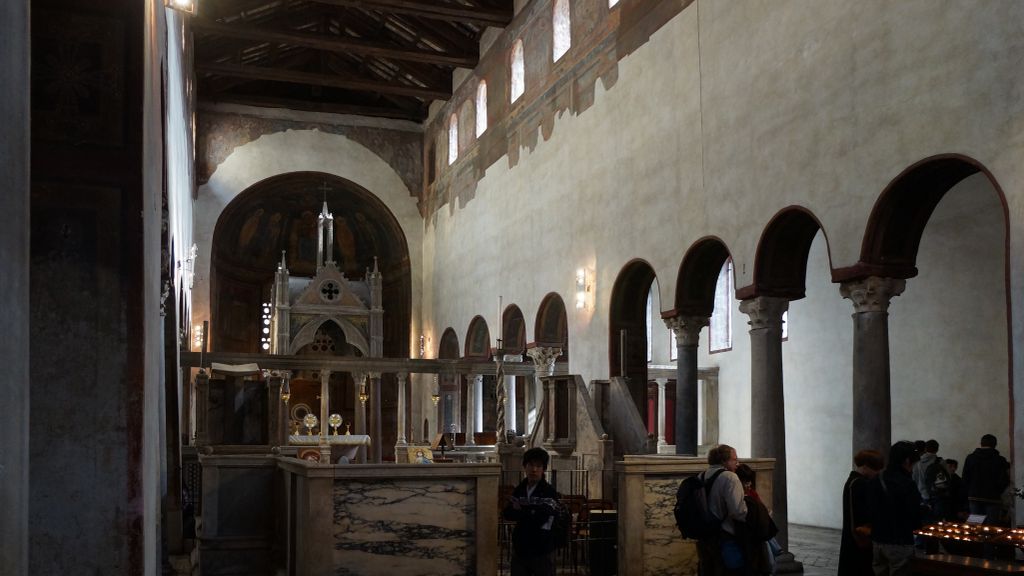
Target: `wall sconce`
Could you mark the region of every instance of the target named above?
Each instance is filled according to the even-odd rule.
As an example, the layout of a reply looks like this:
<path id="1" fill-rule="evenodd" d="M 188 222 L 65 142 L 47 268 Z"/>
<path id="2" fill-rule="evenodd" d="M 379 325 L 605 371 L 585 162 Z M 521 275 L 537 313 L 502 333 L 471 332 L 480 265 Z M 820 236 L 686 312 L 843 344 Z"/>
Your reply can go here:
<path id="1" fill-rule="evenodd" d="M 199 324 L 193 326 L 193 348 L 198 350 L 202 350 L 203 340 L 203 325 Z"/>
<path id="2" fill-rule="evenodd" d="M 190 14 L 194 15 L 196 9 L 195 0 L 164 0 L 164 4 L 166 7 Z"/>
<path id="3" fill-rule="evenodd" d="M 588 308 L 591 293 L 593 292 L 593 285 L 592 276 L 586 268 L 580 268 L 576 270 L 575 293 L 575 306 L 577 310 L 582 310 Z"/>
<path id="4" fill-rule="evenodd" d="M 434 376 L 434 384 L 433 391 L 431 395 L 431 400 L 435 408 L 439 404 L 440 396 L 439 392 L 438 379 L 436 373 Z"/>

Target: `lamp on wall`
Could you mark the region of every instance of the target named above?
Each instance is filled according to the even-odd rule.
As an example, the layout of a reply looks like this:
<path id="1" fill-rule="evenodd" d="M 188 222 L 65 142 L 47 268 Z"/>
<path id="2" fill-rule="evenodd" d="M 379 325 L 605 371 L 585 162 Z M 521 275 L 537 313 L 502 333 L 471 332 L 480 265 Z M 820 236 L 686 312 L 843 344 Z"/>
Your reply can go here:
<path id="1" fill-rule="evenodd" d="M 204 333 L 203 330 L 203 325 L 199 324 L 193 325 L 193 348 L 201 351 L 202 349 Z"/>
<path id="2" fill-rule="evenodd" d="M 366 387 L 365 383 L 361 383 L 358 399 L 365 407 L 365 403 L 368 401 L 369 397 Z"/>
<path id="3" fill-rule="evenodd" d="M 196 0 L 164 0 L 164 4 L 166 7 L 190 14 L 195 14 L 196 6 Z"/>
<path id="4" fill-rule="evenodd" d="M 440 397 L 438 384 L 437 380 L 438 380 L 436 373 L 434 376 L 434 384 L 433 391 L 431 395 L 431 400 L 436 408 L 439 403 Z"/>
<path id="5" fill-rule="evenodd" d="M 593 285 L 592 276 L 587 269 L 582 267 L 577 269 L 575 283 L 575 307 L 579 310 L 583 310 L 587 308 L 589 304 L 590 296 L 593 290 Z"/>

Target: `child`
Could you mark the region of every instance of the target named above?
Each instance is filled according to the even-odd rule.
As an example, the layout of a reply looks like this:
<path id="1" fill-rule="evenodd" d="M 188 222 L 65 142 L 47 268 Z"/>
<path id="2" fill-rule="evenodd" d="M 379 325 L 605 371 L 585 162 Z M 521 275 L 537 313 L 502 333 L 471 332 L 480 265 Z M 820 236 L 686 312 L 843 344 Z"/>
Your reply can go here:
<path id="1" fill-rule="evenodd" d="M 522 462 L 526 477 L 514 490 L 503 512 L 504 519 L 517 522 L 512 537 L 512 551 L 511 568 L 512 576 L 555 576 L 555 536 L 553 530 L 558 509 L 559 493 L 543 478 L 550 458 L 543 448 L 536 447 L 525 451 Z"/>

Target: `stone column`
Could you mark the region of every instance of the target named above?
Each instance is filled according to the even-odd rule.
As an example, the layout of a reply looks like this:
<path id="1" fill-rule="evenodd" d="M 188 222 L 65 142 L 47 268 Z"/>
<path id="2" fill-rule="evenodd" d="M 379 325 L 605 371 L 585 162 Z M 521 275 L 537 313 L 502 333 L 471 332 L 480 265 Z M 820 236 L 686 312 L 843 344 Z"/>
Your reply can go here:
<path id="1" fill-rule="evenodd" d="M 329 465 L 331 462 L 330 446 L 327 440 L 329 433 L 328 419 L 330 412 L 329 408 L 330 402 L 329 384 L 331 371 L 326 369 L 320 369 L 321 393 L 321 403 L 319 429 L 319 440 L 318 444 L 321 457 L 320 462 L 323 465 Z"/>
<path id="2" fill-rule="evenodd" d="M 853 395 L 853 451 L 870 448 L 886 454 L 891 444 L 891 415 L 890 372 L 887 313 L 891 299 L 901 294 L 905 288 L 905 279 L 869 277 L 865 279 L 840 284 L 840 292 L 843 297 L 851 300 L 854 306 Z"/>
<path id="3" fill-rule="evenodd" d="M 406 387 L 407 373 L 397 373 L 396 376 L 398 384 L 397 413 L 397 446 L 404 448 L 408 443 L 406 432 Z M 396 458 L 396 462 L 401 461 Z"/>
<path id="4" fill-rule="evenodd" d="M 658 447 L 667 445 L 665 434 L 666 430 L 666 415 L 667 411 L 666 398 L 666 394 L 667 378 L 656 378 L 657 392 L 657 429 Z"/>
<path id="5" fill-rule="evenodd" d="M 518 430 L 516 413 L 517 409 L 516 394 L 516 376 L 507 374 L 505 376 L 506 404 L 506 429 L 510 431 Z M 522 362 L 522 355 L 505 355 L 503 359 L 504 363 L 513 362 Z"/>
<path id="6" fill-rule="evenodd" d="M 694 456 L 698 454 L 698 348 L 700 330 L 709 324 L 709 318 L 702 316 L 677 316 L 665 319 L 666 326 L 675 333 L 677 345 L 677 372 L 676 401 L 674 417 L 674 426 L 676 454 Z"/>
<path id="7" fill-rule="evenodd" d="M 0 395 L 4 400 L 3 416 L 0 420 L 0 435 L 5 445 L 0 451 L 0 517 L 0 565 L 6 574 L 25 574 L 29 573 L 30 429 L 30 251 L 30 31 L 29 0 L 9 0 L 0 5 L 0 35 L 3 39 L 0 61 L 6 80 L 0 87 L 0 114 L 4 121 L 0 133 L 0 170 L 4 175 L 4 191 L 0 196 L 0 208 L 6 220 L 0 228 L 0 245 L 4 254 L 0 261 L 0 291 L 4 296 L 4 333 L 0 338 L 0 355 L 5 374 L 0 381 Z M 35 445 L 41 453 L 47 442 L 42 441 Z M 46 401 L 37 397 L 36 402 Z"/>
<path id="8" fill-rule="evenodd" d="M 382 409 L 381 386 L 381 373 L 377 372 L 370 373 L 370 380 L 369 395 L 372 432 L 371 433 L 371 461 L 374 463 L 382 463 Z"/>
<path id="9" fill-rule="evenodd" d="M 196 431 L 195 446 L 205 446 L 209 444 L 209 377 L 205 370 L 200 368 L 195 378 L 196 396 Z"/>
<path id="10" fill-rule="evenodd" d="M 657 384 L 649 380 L 645 387 L 647 403 L 647 412 L 646 425 L 648 434 L 653 435 L 657 434 L 658 410 L 659 406 L 658 401 Z"/>
<path id="11" fill-rule="evenodd" d="M 469 385 L 471 385 L 474 404 L 474 432 L 478 432 L 483 431 L 483 375 L 478 374 L 471 375 Z"/>
<path id="12" fill-rule="evenodd" d="M 768 503 L 779 530 L 777 540 L 784 549 L 788 541 L 786 473 L 785 412 L 783 389 L 782 342 L 782 315 L 788 308 L 788 300 L 784 298 L 761 296 L 740 302 L 740 311 L 749 316 L 751 347 L 751 457 L 775 458 L 772 502 Z"/>
<path id="13" fill-rule="evenodd" d="M 352 374 L 353 379 L 354 411 L 353 434 L 366 434 L 367 425 L 366 422 L 366 408 L 359 398 L 361 388 L 365 383 L 367 375 L 364 373 L 357 372 Z M 360 463 L 365 463 L 366 459 L 366 448 L 361 446 L 358 450 L 356 461 Z M 371 438 L 371 442 L 376 442 L 379 440 Z"/>
<path id="14" fill-rule="evenodd" d="M 535 369 L 535 376 L 532 386 L 532 390 L 535 401 L 535 418 L 539 417 L 542 405 L 544 404 L 544 392 L 542 388 L 542 384 L 541 377 L 553 375 L 557 358 L 561 356 L 564 351 L 559 347 L 544 347 L 538 346 L 527 350 L 525 354 L 533 360 Z M 536 421 L 530 421 L 527 416 L 527 434 L 532 433 Z"/>
<path id="15" fill-rule="evenodd" d="M 464 433 L 466 438 L 465 445 L 474 445 L 475 441 L 473 437 L 476 428 L 475 424 L 476 420 L 476 395 L 474 387 L 477 375 L 469 374 L 467 377 L 467 389 Z"/>
<path id="16" fill-rule="evenodd" d="M 287 445 L 288 432 L 287 427 L 287 410 L 281 408 L 286 406 L 282 400 L 281 396 L 284 380 L 288 377 L 287 373 L 277 370 L 265 370 L 264 374 L 268 387 L 268 441 L 271 446 L 278 446 Z"/>

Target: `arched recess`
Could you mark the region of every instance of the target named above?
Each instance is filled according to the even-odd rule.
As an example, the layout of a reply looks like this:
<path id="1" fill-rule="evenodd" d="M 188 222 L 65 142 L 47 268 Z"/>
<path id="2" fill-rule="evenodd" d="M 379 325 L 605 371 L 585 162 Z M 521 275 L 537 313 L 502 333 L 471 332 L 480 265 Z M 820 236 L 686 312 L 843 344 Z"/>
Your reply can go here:
<path id="1" fill-rule="evenodd" d="M 558 347 L 562 348 L 562 354 L 555 362 L 568 362 L 569 354 L 566 307 L 563 300 L 559 294 L 552 292 L 544 297 L 539 307 L 535 322 L 534 335 L 534 345 L 540 347 Z"/>
<path id="2" fill-rule="evenodd" d="M 437 376 L 438 392 L 440 399 L 437 408 L 437 423 L 433 433 L 448 432 L 452 423 L 456 421 L 460 413 L 458 400 L 461 393 L 460 378 L 453 373 L 442 373 Z M 439 345 L 438 359 L 457 360 L 460 356 L 460 347 L 456 331 L 450 327 L 443 332 Z"/>
<path id="3" fill-rule="evenodd" d="M 502 316 L 501 334 L 502 340 L 502 346 L 512 354 L 522 354 L 526 346 L 526 339 L 525 322 L 523 314 L 519 307 L 515 304 L 511 304 L 504 309 Z"/>
<path id="4" fill-rule="evenodd" d="M 483 317 L 478 315 L 472 319 L 467 330 L 465 345 L 464 357 L 471 358 L 481 358 L 486 359 L 491 357 L 491 343 L 488 326 Z"/>
<path id="5" fill-rule="evenodd" d="M 695 242 L 686 253 L 680 266 L 677 279 L 674 310 L 665 317 L 679 315 L 709 317 L 713 314 L 716 286 L 721 269 L 730 256 L 728 249 L 719 238 L 707 237 Z"/>
<path id="6" fill-rule="evenodd" d="M 774 216 L 763 231 L 758 245 L 754 266 L 754 284 L 737 290 L 737 297 L 742 300 L 758 296 L 769 296 L 797 300 L 804 297 L 806 290 L 805 286 L 807 262 L 812 243 L 821 227 L 816 218 L 807 210 L 801 207 L 796 206 L 783 209 Z"/>
<path id="7" fill-rule="evenodd" d="M 619 274 L 612 289 L 609 326 L 609 351 L 610 375 L 627 377 L 631 395 L 641 415 L 646 414 L 647 364 L 647 300 L 652 285 L 656 278 L 653 268 L 645 261 L 637 259 L 626 264 Z M 625 347 L 623 351 L 623 330 Z"/>
<path id="8" fill-rule="evenodd" d="M 271 284 L 283 251 L 292 278 L 312 277 L 316 271 L 317 217 L 325 200 L 334 216 L 335 228 L 333 258 L 348 278 L 359 280 L 377 263 L 383 277 L 384 333 L 383 352 L 385 357 L 408 357 L 412 306 L 412 279 L 408 246 L 404 232 L 392 212 L 372 193 L 349 180 L 322 172 L 292 172 L 271 177 L 254 184 L 234 198 L 224 209 L 214 228 L 211 259 L 212 339 L 217 351 L 256 352 L 259 345 L 260 305 L 269 301 Z"/>
<path id="9" fill-rule="evenodd" d="M 306 323 L 296 334 L 291 343 L 289 354 L 295 355 L 304 347 L 312 343 L 317 332 L 326 322 L 333 322 L 341 329 L 347 342 L 358 350 L 361 357 L 369 354 L 369 345 L 364 337 L 355 326 L 345 319 L 339 316 L 331 316 L 326 318 L 317 318 Z"/>

